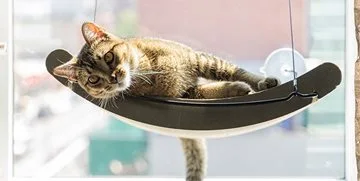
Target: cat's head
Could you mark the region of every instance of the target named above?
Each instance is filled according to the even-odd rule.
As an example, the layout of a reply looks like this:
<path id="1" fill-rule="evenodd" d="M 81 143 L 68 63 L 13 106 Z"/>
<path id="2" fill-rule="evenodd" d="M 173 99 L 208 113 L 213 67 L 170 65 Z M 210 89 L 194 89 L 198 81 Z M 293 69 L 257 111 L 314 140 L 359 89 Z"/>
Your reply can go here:
<path id="1" fill-rule="evenodd" d="M 53 72 L 55 75 L 66 78 L 71 82 L 77 83 L 90 95 L 95 98 L 108 98 L 116 96 L 120 92 L 125 90 L 131 85 L 131 77 L 130 72 L 132 66 L 126 51 L 126 46 L 127 47 L 121 39 L 105 31 L 104 29 L 93 23 L 86 22 L 82 26 L 82 33 L 86 43 L 82 48 L 77 57 L 73 57 L 73 59 L 66 63 L 55 68 Z"/>

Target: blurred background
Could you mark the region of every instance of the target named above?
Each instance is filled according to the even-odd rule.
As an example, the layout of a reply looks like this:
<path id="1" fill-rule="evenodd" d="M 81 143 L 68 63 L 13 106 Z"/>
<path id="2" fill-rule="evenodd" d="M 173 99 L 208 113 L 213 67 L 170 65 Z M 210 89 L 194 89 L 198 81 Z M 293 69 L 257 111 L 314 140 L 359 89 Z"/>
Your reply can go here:
<path id="1" fill-rule="evenodd" d="M 82 22 L 93 20 L 95 1 L 83 0 L 14 0 L 14 73 L 15 79 L 14 106 L 14 177 L 33 177 L 37 176 L 64 177 L 82 177 L 103 176 L 126 177 L 130 176 L 163 177 L 183 177 L 185 172 L 183 156 L 179 142 L 176 138 L 150 133 L 125 124 L 78 97 L 67 88 L 59 84 L 45 69 L 45 57 L 55 49 L 62 48 L 76 54 L 84 43 L 80 29 Z M 255 73 L 277 76 L 284 82 L 291 80 L 292 75 L 287 71 L 291 69 L 290 35 L 288 5 L 288 0 L 274 0 L 268 3 L 248 0 L 229 0 L 225 1 L 189 0 L 98 0 L 97 7 L 96 22 L 120 37 L 147 36 L 164 38 L 184 43 L 196 49 L 209 52 L 228 60 Z M 299 114 L 275 126 L 245 135 L 208 141 L 209 153 L 209 162 L 208 173 L 209 177 L 320 177 L 343 178 L 345 169 L 344 124 L 345 120 L 344 107 L 344 83 L 340 87 L 322 101 Z M 343 70 L 345 63 L 345 0 L 299 0 L 292 1 L 297 73 L 300 75 L 325 61 L 335 63 Z"/>

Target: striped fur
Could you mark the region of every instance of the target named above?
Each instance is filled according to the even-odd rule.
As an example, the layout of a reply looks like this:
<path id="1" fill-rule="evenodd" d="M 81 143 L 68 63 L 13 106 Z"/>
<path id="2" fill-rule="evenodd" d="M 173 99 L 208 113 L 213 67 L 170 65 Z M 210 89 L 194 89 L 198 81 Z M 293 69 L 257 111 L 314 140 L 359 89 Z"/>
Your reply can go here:
<path id="1" fill-rule="evenodd" d="M 180 138 L 186 162 L 187 171 L 186 172 L 186 181 L 202 181 L 206 171 L 206 161 L 207 163 L 206 149 L 205 140 L 197 139 L 192 139 Z"/>
<path id="2" fill-rule="evenodd" d="M 265 79 L 264 77 L 251 73 L 229 62 L 212 55 L 206 53 L 200 52 L 195 52 L 196 58 L 192 61 L 196 62 L 196 65 L 199 76 L 207 79 L 221 81 L 240 81 L 245 82 L 249 84 L 253 90 L 258 91 L 266 89 L 275 86 L 280 82 L 276 82 L 279 80 L 274 79 L 273 82 L 268 82 L 271 84 L 268 88 L 258 84 Z"/>
<path id="3" fill-rule="evenodd" d="M 94 24 L 86 23 L 83 27 L 83 32 L 86 43 L 81 50 L 78 56 L 70 63 L 60 66 L 53 71 L 55 75 L 76 79 L 70 81 L 77 82 L 90 96 L 104 100 L 111 99 L 121 94 L 175 97 L 185 97 L 197 99 L 212 98 L 220 98 L 246 95 L 253 91 L 261 91 L 276 86 L 281 83 L 275 78 L 267 78 L 253 74 L 227 61 L 207 53 L 196 51 L 185 45 L 175 42 L 167 40 L 150 38 L 119 38 L 105 31 L 101 28 Z M 187 170 L 186 181 L 200 181 L 204 178 L 206 170 L 206 149 L 204 140 L 199 140 L 180 138 L 183 148 L 185 156 Z M 113 62 L 109 63 L 105 61 L 105 55 L 110 52 L 115 57 Z M 202 77 L 214 81 L 207 84 L 199 84 L 198 79 Z M 92 85 L 89 82 L 91 76 L 99 77 L 99 83 Z M 98 80 L 93 77 L 93 80 Z"/>

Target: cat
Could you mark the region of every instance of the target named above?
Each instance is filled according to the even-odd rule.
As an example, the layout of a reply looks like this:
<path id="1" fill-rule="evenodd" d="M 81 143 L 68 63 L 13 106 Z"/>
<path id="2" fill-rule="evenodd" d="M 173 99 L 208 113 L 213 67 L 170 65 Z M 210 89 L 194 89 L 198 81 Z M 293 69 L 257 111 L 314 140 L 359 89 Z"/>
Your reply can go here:
<path id="1" fill-rule="evenodd" d="M 91 22 L 85 22 L 81 28 L 83 37 L 86 42 L 79 53 L 77 57 L 73 57 L 70 61 L 55 68 L 53 72 L 55 75 L 66 78 L 71 82 L 76 83 L 86 91 L 92 98 L 105 99 L 113 98 L 123 93 L 138 96 L 158 96 L 178 98 L 207 99 L 241 96 L 254 92 L 262 91 L 279 85 L 280 81 L 274 77 L 265 77 L 251 73 L 237 66 L 210 54 L 194 50 L 186 45 L 168 40 L 153 38 L 120 38 L 108 32 L 102 27 Z M 197 139 L 180 138 L 186 162 L 186 181 L 202 181 L 206 173 L 206 151 L 205 140 Z M 199 78 L 203 78 L 213 81 L 205 84 L 199 84 Z"/>

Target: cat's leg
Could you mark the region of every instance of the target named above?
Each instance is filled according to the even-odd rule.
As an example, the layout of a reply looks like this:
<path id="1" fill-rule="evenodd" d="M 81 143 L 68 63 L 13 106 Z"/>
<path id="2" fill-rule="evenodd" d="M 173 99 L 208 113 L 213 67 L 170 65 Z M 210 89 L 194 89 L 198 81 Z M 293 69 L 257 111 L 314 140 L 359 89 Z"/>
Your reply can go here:
<path id="1" fill-rule="evenodd" d="M 186 161 L 186 181 L 202 181 L 205 175 L 206 169 L 206 163 L 207 159 L 206 150 L 205 140 L 197 139 L 192 139 L 180 138 L 182 145 Z M 188 97 L 197 99 L 201 98 L 205 98 L 209 99 L 214 98 L 222 98 L 236 96 L 240 96 L 249 94 L 252 90 L 250 86 L 243 82 L 232 82 L 224 81 L 222 82 L 216 82 L 200 85 L 191 90 L 190 91 Z"/>
<path id="2" fill-rule="evenodd" d="M 202 181 L 205 176 L 206 169 L 207 163 L 206 147 L 205 140 L 197 139 L 192 139 L 180 138 L 182 145 L 186 161 L 186 181 Z M 240 96 L 249 94 L 252 90 L 250 86 L 243 82 L 229 82 L 215 82 L 202 85 L 199 85 L 193 89 L 189 93 L 189 97 L 198 99 L 201 98 L 205 98 L 209 99 L 214 98 L 220 98 L 236 96 Z"/>
<path id="3" fill-rule="evenodd" d="M 207 99 L 222 98 L 240 96 L 246 95 L 254 91 L 252 89 L 247 83 L 243 82 L 235 81 L 236 82 L 222 81 L 220 82 L 216 82 L 200 85 L 199 85 L 191 91 L 189 98 L 200 99 Z"/>
<path id="4" fill-rule="evenodd" d="M 231 80 L 243 81 L 247 83 L 251 86 L 253 90 L 258 91 L 260 91 L 268 89 L 280 85 L 280 80 L 274 77 L 265 77 L 258 75 L 252 73 L 240 68 L 237 68 L 237 69 L 230 79 Z"/>
<path id="5" fill-rule="evenodd" d="M 180 138 L 182 145 L 182 146 L 186 161 L 186 181 L 202 181 L 204 177 L 206 171 L 207 157 L 205 140 L 201 139 L 194 139 Z"/>
<path id="6" fill-rule="evenodd" d="M 195 54 L 194 68 L 195 66 L 199 76 L 208 79 L 212 80 L 225 81 L 240 81 L 248 83 L 254 91 L 260 91 L 274 87 L 280 85 L 280 81 L 274 77 L 266 77 L 252 73 L 229 62 L 221 59 L 215 56 L 200 52 Z"/>

